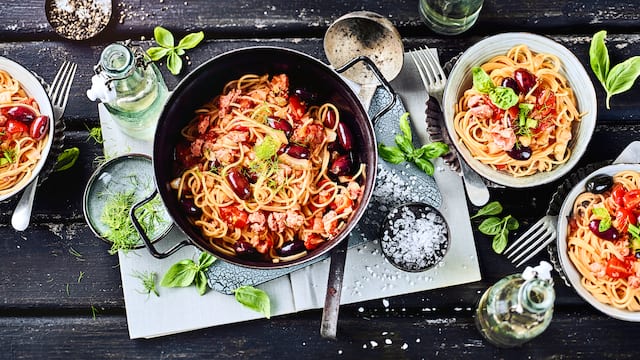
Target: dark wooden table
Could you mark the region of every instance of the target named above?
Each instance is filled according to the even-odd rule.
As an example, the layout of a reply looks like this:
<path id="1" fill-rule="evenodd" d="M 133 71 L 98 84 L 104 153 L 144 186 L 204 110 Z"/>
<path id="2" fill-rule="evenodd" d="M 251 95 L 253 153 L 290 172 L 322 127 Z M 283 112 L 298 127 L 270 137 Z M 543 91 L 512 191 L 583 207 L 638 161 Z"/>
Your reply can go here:
<path id="1" fill-rule="evenodd" d="M 129 340 L 117 257 L 107 255 L 108 246 L 94 237 L 84 221 L 80 198 L 102 147 L 88 138 L 88 129 L 100 125 L 96 106 L 84 96 L 100 52 L 108 43 L 129 39 L 151 47 L 154 26 L 161 25 L 173 31 L 178 38 L 189 32 L 203 30 L 206 36 L 204 43 L 188 53 L 190 60 L 179 77 L 162 70 L 170 88 L 200 63 L 227 50 L 247 46 L 269 44 L 297 49 L 326 61 L 322 47 L 323 34 L 331 21 L 352 10 L 371 10 L 386 16 L 399 28 L 406 49 L 426 45 L 439 48 L 442 60 L 455 56 L 485 36 L 507 31 L 526 31 L 546 35 L 571 49 L 589 70 L 588 52 L 591 36 L 600 29 L 608 30 L 607 43 L 613 64 L 640 53 L 640 17 L 636 0 L 550 1 L 539 0 L 517 1 L 486 0 L 477 24 L 462 36 L 446 37 L 436 35 L 420 22 L 417 0 L 383 1 L 220 1 L 194 0 L 116 1 L 114 19 L 101 37 L 83 43 L 65 40 L 56 35 L 46 21 L 43 0 L 22 0 L 3 4 L 0 10 L 0 55 L 16 60 L 50 81 L 65 58 L 80 65 L 66 114 L 65 147 L 78 146 L 82 156 L 71 170 L 54 174 L 38 189 L 32 224 L 25 232 L 15 232 L 9 224 L 16 200 L 0 203 L 0 359 L 179 358 L 438 358 L 630 358 L 638 354 L 638 324 L 612 319 L 597 312 L 556 278 L 557 297 L 553 322 L 540 337 L 516 350 L 500 350 L 484 342 L 473 324 L 473 311 L 481 293 L 500 278 L 517 270 L 502 256 L 491 252 L 490 240 L 476 231 L 475 236 L 483 278 L 480 282 L 391 298 L 387 308 L 380 299 L 341 307 L 338 341 L 323 340 L 319 335 L 321 311 L 310 311 L 273 318 L 223 326 L 149 340 Z M 613 98 L 611 111 L 604 107 L 604 92 L 593 75 L 598 98 L 598 119 L 596 131 L 580 166 L 612 159 L 640 134 L 640 85 Z M 558 183 L 525 190 L 491 190 L 491 198 L 502 202 L 507 211 L 521 221 L 522 230 L 543 215 Z"/>

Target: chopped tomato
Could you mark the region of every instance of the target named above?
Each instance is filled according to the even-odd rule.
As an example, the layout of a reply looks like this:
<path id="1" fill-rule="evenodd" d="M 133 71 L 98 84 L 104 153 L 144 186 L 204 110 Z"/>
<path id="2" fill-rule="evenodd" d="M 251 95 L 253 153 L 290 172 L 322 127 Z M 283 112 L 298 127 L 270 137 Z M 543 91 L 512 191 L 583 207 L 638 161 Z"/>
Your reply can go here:
<path id="1" fill-rule="evenodd" d="M 536 108 L 540 113 L 543 117 L 551 114 L 555 113 L 556 105 L 556 98 L 554 93 L 549 89 L 542 89 L 538 94 L 536 100 Z"/>
<path id="2" fill-rule="evenodd" d="M 624 207 L 630 210 L 633 210 L 638 208 L 640 204 L 640 189 L 634 189 L 629 191 L 628 191 L 624 194 L 623 199 L 623 201 Z"/>
<path id="3" fill-rule="evenodd" d="M 228 207 L 223 207 L 219 209 L 221 218 L 228 224 L 236 228 L 244 228 L 247 224 L 248 218 L 248 214 L 246 211 L 242 210 L 235 206 L 226 206 Z"/>
<path id="4" fill-rule="evenodd" d="M 626 190 L 623 185 L 617 183 L 615 184 L 614 184 L 611 191 L 611 195 L 613 199 L 616 204 L 622 207 L 624 207 L 624 201 L 623 199 L 626 192 Z"/>
<path id="5" fill-rule="evenodd" d="M 518 119 L 519 115 L 519 107 L 520 106 L 516 105 L 514 106 L 513 106 L 507 110 L 507 113 L 512 122 Z"/>
<path id="6" fill-rule="evenodd" d="M 305 236 L 304 243 L 306 249 L 308 250 L 312 250 L 318 247 L 324 240 L 320 235 L 314 233 L 310 233 Z"/>
<path id="7" fill-rule="evenodd" d="M 605 271 L 607 275 L 614 279 L 618 279 L 621 278 L 625 279 L 633 274 L 632 267 L 633 262 L 635 261 L 635 257 L 631 256 L 627 257 L 623 260 L 618 259 L 616 256 L 613 256 L 608 260 Z"/>
<path id="8" fill-rule="evenodd" d="M 26 124 L 20 121 L 11 119 L 6 122 L 6 132 L 10 134 L 28 133 L 29 129 Z"/>
<path id="9" fill-rule="evenodd" d="M 289 98 L 289 106 L 290 112 L 295 120 L 300 120 L 306 111 L 306 107 L 304 103 L 301 101 L 299 97 L 295 95 L 291 95 Z"/>
<path id="10" fill-rule="evenodd" d="M 617 226 L 616 228 L 621 231 L 626 233 L 628 228 L 629 223 L 636 225 L 637 219 L 634 213 L 628 209 L 624 208 L 619 208 L 615 214 L 615 219 Z"/>

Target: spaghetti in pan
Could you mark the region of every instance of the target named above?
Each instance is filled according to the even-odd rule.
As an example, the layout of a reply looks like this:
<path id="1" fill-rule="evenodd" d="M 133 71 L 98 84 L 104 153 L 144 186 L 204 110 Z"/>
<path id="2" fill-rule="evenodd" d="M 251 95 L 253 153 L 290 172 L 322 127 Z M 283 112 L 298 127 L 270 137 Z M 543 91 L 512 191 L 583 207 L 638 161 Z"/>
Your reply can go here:
<path id="1" fill-rule="evenodd" d="M 587 290 L 600 302 L 622 310 L 640 311 L 640 230 L 638 220 L 640 213 L 640 173 L 632 170 L 623 170 L 612 176 L 606 175 L 599 175 L 598 181 L 602 183 L 602 179 L 610 178 L 609 187 L 603 191 L 583 192 L 576 197 L 567 228 L 567 255 L 582 277 L 581 284 Z"/>
<path id="2" fill-rule="evenodd" d="M 361 201 L 364 187 L 365 164 L 356 163 L 352 153 L 353 141 L 351 131 L 340 118 L 340 111 L 332 103 L 314 104 L 314 93 L 305 89 L 290 90 L 287 74 L 263 75 L 248 74 L 226 84 L 221 93 L 196 111 L 195 116 L 182 131 L 182 140 L 176 145 L 175 156 L 179 169 L 171 186 L 192 223 L 217 251 L 246 259 L 279 262 L 291 261 L 304 256 L 324 242 L 333 238 L 342 230 Z"/>
<path id="3" fill-rule="evenodd" d="M 454 123 L 454 128 L 460 139 L 475 159 L 496 169 L 515 177 L 522 177 L 541 172 L 548 172 L 558 165 L 567 162 L 572 153 L 569 144 L 572 138 L 572 128 L 583 116 L 578 112 L 575 96 L 567 80 L 561 73 L 561 60 L 553 54 L 532 52 L 525 44 L 511 48 L 506 54 L 494 57 L 479 67 L 473 68 L 473 87 L 466 90 L 456 105 Z"/>
<path id="4" fill-rule="evenodd" d="M 49 117 L 40 113 L 39 104 L 25 90 L 19 82 L 6 71 L 0 69 L 0 195 L 8 194 L 32 180 L 34 172 L 41 158 L 48 139 Z"/>

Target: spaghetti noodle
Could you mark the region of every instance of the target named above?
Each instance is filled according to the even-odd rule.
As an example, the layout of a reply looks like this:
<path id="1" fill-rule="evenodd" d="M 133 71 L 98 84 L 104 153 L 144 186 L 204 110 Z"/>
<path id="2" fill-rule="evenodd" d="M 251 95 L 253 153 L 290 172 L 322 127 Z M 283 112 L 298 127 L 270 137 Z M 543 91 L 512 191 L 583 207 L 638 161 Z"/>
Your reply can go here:
<path id="1" fill-rule="evenodd" d="M 341 121 L 339 110 L 331 103 L 316 105 L 289 91 L 289 80 L 286 74 L 257 76 L 248 74 L 226 84 L 222 93 L 196 111 L 196 115 L 182 131 L 184 140 L 176 145 L 176 158 L 181 168 L 172 184 L 191 221 L 216 250 L 228 255 L 275 262 L 290 261 L 299 258 L 328 240 L 333 238 L 343 229 L 362 198 L 365 164 L 352 164 L 352 138 L 349 128 Z"/>
<path id="2" fill-rule="evenodd" d="M 600 194 L 585 192 L 579 195 L 574 202 L 572 215 L 569 220 L 567 240 L 568 256 L 582 277 L 581 283 L 598 301 L 623 310 L 640 311 L 640 238 L 637 225 L 637 217 L 640 212 L 640 173 L 633 171 L 622 171 L 613 176 L 613 186 L 608 190 Z M 603 228 L 602 223 L 607 223 Z"/>
<path id="3" fill-rule="evenodd" d="M 456 132 L 473 157 L 497 170 L 505 172 L 515 177 L 527 176 L 540 172 L 551 171 L 554 167 L 567 161 L 571 155 L 570 141 L 572 137 L 572 125 L 582 118 L 577 109 L 575 96 L 566 79 L 560 72 L 561 62 L 555 55 L 544 53 L 533 53 L 526 45 L 519 45 L 509 50 L 506 55 L 498 55 L 474 70 L 474 87 L 466 90 L 456 105 L 454 127 Z M 479 86 L 476 75 L 490 79 L 490 83 Z"/>
<path id="4" fill-rule="evenodd" d="M 28 95 L 19 82 L 4 70 L 0 70 L 0 195 L 8 194 L 31 180 L 37 164 L 47 143 L 49 120 L 48 116 L 40 114 L 39 107 L 34 98 Z"/>

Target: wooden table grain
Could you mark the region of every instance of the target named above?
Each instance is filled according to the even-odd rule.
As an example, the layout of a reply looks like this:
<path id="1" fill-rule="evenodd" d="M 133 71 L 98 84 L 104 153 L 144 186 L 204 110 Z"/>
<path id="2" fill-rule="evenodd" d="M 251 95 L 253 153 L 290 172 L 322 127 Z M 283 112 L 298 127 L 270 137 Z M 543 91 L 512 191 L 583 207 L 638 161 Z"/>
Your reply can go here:
<path id="1" fill-rule="evenodd" d="M 49 82 L 64 59 L 74 61 L 79 65 L 66 115 L 65 147 L 79 147 L 81 155 L 75 166 L 68 171 L 52 174 L 37 192 L 32 223 L 25 232 L 17 232 L 9 225 L 16 198 L 0 204 L 0 359 L 188 359 L 195 358 L 285 359 L 384 358 L 395 359 L 468 358 L 472 359 L 573 358 L 616 359 L 633 358 L 640 354 L 636 340 L 638 324 L 608 318 L 596 311 L 556 278 L 557 296 L 552 324 L 541 336 L 518 349 L 500 350 L 483 341 L 473 322 L 473 312 L 480 294 L 503 276 L 518 271 L 505 258 L 492 252 L 489 239 L 476 231 L 474 235 L 480 261 L 482 280 L 474 283 L 342 306 L 336 342 L 319 337 L 321 312 L 316 310 L 145 340 L 129 340 L 117 257 L 107 255 L 108 245 L 95 238 L 85 223 L 81 208 L 83 190 L 102 148 L 88 137 L 88 129 L 99 125 L 97 107 L 84 96 L 101 50 L 109 43 L 131 39 L 146 48 L 153 44 L 153 28 L 159 24 L 171 30 L 179 38 L 189 32 L 204 30 L 206 41 L 188 53 L 188 60 L 180 76 L 173 76 L 161 65 L 167 85 L 172 89 L 186 74 L 208 59 L 229 50 L 253 45 L 274 45 L 297 49 L 326 62 L 322 46 L 323 34 L 332 21 L 352 10 L 371 10 L 389 18 L 400 31 L 406 49 L 426 45 L 439 48 L 441 59 L 451 59 L 485 36 L 508 31 L 523 31 L 546 35 L 569 48 L 589 70 L 588 52 L 592 34 L 603 29 L 608 31 L 607 43 L 613 64 L 640 53 L 640 16 L 636 0 L 548 1 L 543 0 L 511 1 L 486 0 L 477 24 L 463 35 L 445 38 L 430 31 L 419 18 L 417 1 L 292 0 L 288 1 L 130 0 L 115 0 L 114 16 L 106 31 L 97 38 L 82 42 L 66 40 L 56 35 L 46 21 L 43 0 L 22 0 L 3 3 L 0 9 L 0 55 L 16 60 Z M 611 109 L 606 109 L 602 88 L 590 71 L 598 97 L 598 119 L 595 134 L 579 167 L 614 159 L 627 144 L 640 137 L 640 85 L 612 98 Z M 531 189 L 491 189 L 491 199 L 500 201 L 525 229 L 543 215 L 559 182 Z"/>

